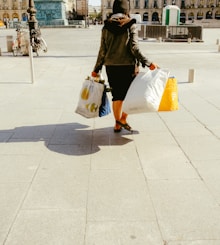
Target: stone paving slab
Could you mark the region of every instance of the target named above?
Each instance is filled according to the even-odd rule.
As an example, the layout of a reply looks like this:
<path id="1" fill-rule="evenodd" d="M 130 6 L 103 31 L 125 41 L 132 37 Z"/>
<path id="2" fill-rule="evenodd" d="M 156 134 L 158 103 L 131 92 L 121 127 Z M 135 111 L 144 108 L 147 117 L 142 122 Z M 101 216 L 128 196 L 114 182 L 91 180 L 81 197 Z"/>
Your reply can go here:
<path id="1" fill-rule="evenodd" d="M 132 135 L 124 130 L 119 134 L 113 134 L 114 119 L 112 114 L 102 118 L 86 119 L 74 112 L 77 104 L 82 83 L 92 70 L 96 59 L 100 41 L 100 26 L 92 26 L 88 29 L 42 29 L 42 34 L 48 45 L 48 53 L 34 57 L 35 80 L 32 85 L 30 70 L 30 57 L 13 57 L 11 53 L 6 53 L 6 43 L 2 41 L 6 35 L 16 35 L 15 30 L 0 30 L 0 45 L 2 52 L 0 59 L 0 197 L 0 245 L 192 245 L 220 245 L 220 122 L 220 85 L 219 81 L 220 55 L 216 41 L 220 36 L 220 29 L 203 29 L 203 43 L 166 43 L 139 41 L 142 52 L 162 67 L 169 69 L 172 75 L 177 76 L 179 93 L 179 110 L 174 112 L 147 113 L 129 116 L 129 122 L 135 130 Z M 188 69 L 195 69 L 195 79 L 193 83 L 188 82 Z M 106 79 L 105 70 L 103 74 Z"/>

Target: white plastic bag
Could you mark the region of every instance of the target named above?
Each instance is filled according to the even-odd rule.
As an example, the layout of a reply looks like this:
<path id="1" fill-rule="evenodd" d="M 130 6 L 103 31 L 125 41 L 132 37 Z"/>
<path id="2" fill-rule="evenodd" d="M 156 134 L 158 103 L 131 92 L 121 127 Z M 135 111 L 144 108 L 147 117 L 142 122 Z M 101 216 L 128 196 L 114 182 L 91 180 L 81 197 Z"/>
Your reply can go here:
<path id="1" fill-rule="evenodd" d="M 84 81 L 80 94 L 78 104 L 76 109 L 75 112 L 87 118 L 91 118 L 98 117 L 99 115 L 99 108 L 101 104 L 102 100 L 102 97 L 104 89 L 104 85 L 101 83 L 96 82 L 91 78 L 89 78 Z"/>
<path id="2" fill-rule="evenodd" d="M 152 71 L 150 69 L 146 72 L 140 72 L 135 78 L 130 86 L 125 98 L 123 105 L 123 111 L 128 114 L 134 114 L 146 112 L 153 112 L 158 111 L 159 106 L 169 74 L 169 71 L 165 69 L 156 69 Z"/>

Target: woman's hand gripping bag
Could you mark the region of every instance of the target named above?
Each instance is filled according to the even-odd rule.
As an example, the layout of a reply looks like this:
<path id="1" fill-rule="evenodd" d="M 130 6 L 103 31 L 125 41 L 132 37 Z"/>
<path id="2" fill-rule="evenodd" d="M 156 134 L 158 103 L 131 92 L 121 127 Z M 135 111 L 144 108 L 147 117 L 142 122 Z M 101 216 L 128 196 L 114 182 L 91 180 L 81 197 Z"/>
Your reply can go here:
<path id="1" fill-rule="evenodd" d="M 91 118 L 98 117 L 99 115 L 99 109 L 102 102 L 102 98 L 104 90 L 104 85 L 101 83 L 96 82 L 91 78 L 89 78 L 85 80 L 81 89 L 78 104 L 75 112 L 87 118 Z"/>
<path id="2" fill-rule="evenodd" d="M 175 77 L 169 77 L 167 82 L 166 85 L 162 98 L 160 104 L 158 112 L 159 111 L 171 111 L 178 110 L 178 90 L 177 81 Z"/>
<path id="3" fill-rule="evenodd" d="M 140 72 L 135 78 L 130 86 L 125 98 L 123 105 L 123 111 L 128 114 L 134 114 L 148 112 L 154 112 L 158 111 L 161 100 L 167 80 L 169 75 L 169 71 L 165 69 L 156 69 L 152 71 L 150 69 L 146 72 Z"/>

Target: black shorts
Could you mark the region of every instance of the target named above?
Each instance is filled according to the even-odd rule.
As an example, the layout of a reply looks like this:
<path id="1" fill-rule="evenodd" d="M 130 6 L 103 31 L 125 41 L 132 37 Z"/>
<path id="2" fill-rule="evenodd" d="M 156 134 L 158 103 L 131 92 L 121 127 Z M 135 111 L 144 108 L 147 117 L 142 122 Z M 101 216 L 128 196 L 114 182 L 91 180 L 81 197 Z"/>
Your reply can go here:
<path id="1" fill-rule="evenodd" d="M 123 101 L 126 95 L 130 85 L 132 82 L 135 76 L 134 77 L 135 66 L 133 65 L 121 65 L 119 66 L 106 66 L 106 72 L 108 79 L 109 86 L 111 87 L 112 91 L 112 101 L 121 100 Z"/>

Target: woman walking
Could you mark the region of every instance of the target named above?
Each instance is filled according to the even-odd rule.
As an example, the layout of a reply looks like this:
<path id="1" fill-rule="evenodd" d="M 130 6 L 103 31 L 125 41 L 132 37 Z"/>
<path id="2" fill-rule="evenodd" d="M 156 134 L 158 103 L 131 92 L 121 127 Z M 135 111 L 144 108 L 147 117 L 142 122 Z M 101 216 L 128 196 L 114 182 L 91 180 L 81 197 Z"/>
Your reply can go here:
<path id="1" fill-rule="evenodd" d="M 157 65 L 148 60 L 139 50 L 138 41 L 138 32 L 135 19 L 131 19 L 129 16 L 128 0 L 115 0 L 113 4 L 113 13 L 111 17 L 104 22 L 104 26 L 102 30 L 101 42 L 96 63 L 92 73 L 93 77 L 97 76 L 103 65 L 105 65 L 109 84 L 111 88 L 112 98 L 112 107 L 115 119 L 114 132 L 120 132 L 122 128 L 132 132 L 131 126 L 127 122 L 127 114 L 122 111 L 123 102 L 129 87 L 135 77 L 139 71 L 139 66 L 141 62 L 142 67 L 148 66 L 152 70 L 158 67 Z"/>

